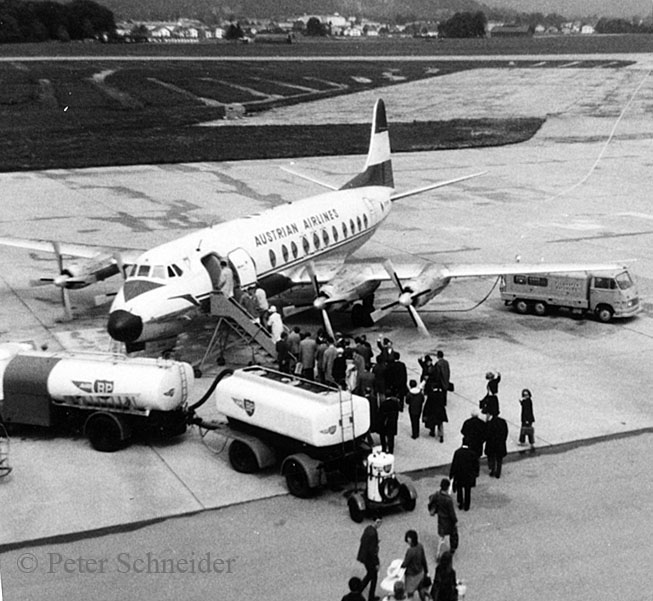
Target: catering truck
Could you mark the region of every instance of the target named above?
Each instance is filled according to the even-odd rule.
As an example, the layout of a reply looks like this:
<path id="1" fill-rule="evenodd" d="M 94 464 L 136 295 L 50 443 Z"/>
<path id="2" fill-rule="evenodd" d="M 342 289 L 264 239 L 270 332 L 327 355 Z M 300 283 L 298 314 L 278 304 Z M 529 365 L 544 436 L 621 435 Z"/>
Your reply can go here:
<path id="1" fill-rule="evenodd" d="M 83 432 L 97 451 L 115 451 L 126 445 L 133 435 L 142 434 L 168 437 L 182 434 L 186 429 L 186 404 L 189 388 L 193 383 L 193 367 L 187 363 L 149 358 L 130 358 L 120 354 L 38 351 L 28 344 L 18 343 L 0 344 L 0 420 L 6 425 L 24 425 Z"/>
<path id="2" fill-rule="evenodd" d="M 253 473 L 263 468 L 279 463 L 289 491 L 297 497 L 308 497 L 319 487 L 339 476 L 355 479 L 357 470 L 364 476 L 365 461 L 371 450 L 367 437 L 370 426 L 370 407 L 367 399 L 340 389 L 300 378 L 262 366 L 252 366 L 236 370 L 225 370 L 216 378 L 214 396 L 217 409 L 227 419 L 227 429 L 222 432 L 229 439 L 228 456 L 232 468 L 241 473 Z M 196 419 L 200 426 L 211 426 Z"/>
<path id="3" fill-rule="evenodd" d="M 559 308 L 566 308 L 577 314 L 592 314 L 602 322 L 609 322 L 613 319 L 633 316 L 641 310 L 637 288 L 627 269 L 623 268 L 610 271 L 591 272 L 586 271 L 550 274 L 524 275 L 505 275 L 501 277 L 500 294 L 506 305 L 514 307 L 517 312 L 523 314 L 532 312 L 541 316 Z"/>

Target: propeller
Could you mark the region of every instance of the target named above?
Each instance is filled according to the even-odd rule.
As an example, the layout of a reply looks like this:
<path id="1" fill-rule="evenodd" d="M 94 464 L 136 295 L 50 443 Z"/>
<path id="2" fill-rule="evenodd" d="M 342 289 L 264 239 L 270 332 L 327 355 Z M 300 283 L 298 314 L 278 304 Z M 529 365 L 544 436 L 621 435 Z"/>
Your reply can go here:
<path id="1" fill-rule="evenodd" d="M 70 276 L 65 272 L 61 250 L 61 245 L 57 242 L 53 242 L 53 247 L 60 275 L 54 278 L 53 283 L 60 288 L 61 292 L 62 303 L 64 310 L 64 321 L 72 321 L 73 317 L 68 287 L 66 287 L 66 283 Z"/>
<path id="2" fill-rule="evenodd" d="M 423 335 L 429 337 L 430 334 L 424 323 L 413 304 L 413 301 L 421 295 L 426 293 L 426 291 L 417 294 L 409 287 L 404 286 L 397 274 L 391 261 L 389 259 L 384 262 L 384 268 L 399 291 L 399 297 L 394 301 L 373 312 L 370 316 L 375 323 L 379 319 L 390 313 L 396 306 L 401 305 L 407 309 L 413 322 Z"/>
<path id="3" fill-rule="evenodd" d="M 321 312 L 323 322 L 326 330 L 331 339 L 335 341 L 335 336 L 326 307 L 328 303 L 328 298 L 321 292 L 313 261 L 309 261 L 306 265 L 306 269 L 312 281 L 316 297 L 313 303 L 314 308 Z"/>

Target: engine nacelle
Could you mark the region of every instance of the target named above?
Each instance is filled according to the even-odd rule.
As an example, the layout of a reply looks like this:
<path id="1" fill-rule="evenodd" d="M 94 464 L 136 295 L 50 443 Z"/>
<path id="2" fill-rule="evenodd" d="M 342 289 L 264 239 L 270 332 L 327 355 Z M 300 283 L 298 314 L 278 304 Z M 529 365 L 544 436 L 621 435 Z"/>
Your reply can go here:
<path id="1" fill-rule="evenodd" d="M 403 283 L 403 291 L 399 298 L 399 303 L 404 306 L 411 305 L 416 308 L 424 305 L 445 289 L 450 282 L 450 277 L 443 276 L 442 268 L 436 265 L 426 265 L 416 278 Z"/>

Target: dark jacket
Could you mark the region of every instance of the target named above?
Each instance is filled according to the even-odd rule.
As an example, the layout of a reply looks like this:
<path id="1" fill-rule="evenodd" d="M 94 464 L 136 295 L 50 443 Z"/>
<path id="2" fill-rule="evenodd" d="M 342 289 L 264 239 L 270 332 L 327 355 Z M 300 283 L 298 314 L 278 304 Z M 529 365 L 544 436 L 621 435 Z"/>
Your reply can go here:
<path id="1" fill-rule="evenodd" d="M 479 457 L 483 454 L 483 447 L 486 436 L 486 422 L 476 416 L 473 416 L 464 421 L 460 432 L 467 440 L 470 448 L 471 448 L 476 452 Z"/>
<path id="2" fill-rule="evenodd" d="M 449 478 L 454 481 L 454 489 L 458 489 L 458 485 L 465 486 L 475 486 L 477 476 L 479 475 L 479 458 L 476 452 L 467 446 L 462 446 L 454 452 L 450 470 Z"/>
<path id="3" fill-rule="evenodd" d="M 497 396 L 493 394 L 487 394 L 479 403 L 480 410 L 483 414 L 492 415 L 498 415 L 500 411 L 499 410 L 499 401 Z"/>
<path id="4" fill-rule="evenodd" d="M 429 512 L 438 517 L 438 534 L 441 536 L 452 534 L 456 528 L 457 518 L 454 507 L 453 500 L 449 494 L 440 490 L 429 497 L 429 501 L 428 506 Z"/>
<path id="5" fill-rule="evenodd" d="M 398 416 L 401 406 L 400 401 L 395 397 L 386 397 L 381 403 L 379 409 L 382 433 L 389 435 L 397 435 L 397 426 Z"/>
<path id="6" fill-rule="evenodd" d="M 422 392 L 418 389 L 410 389 L 406 397 L 406 403 L 408 407 L 408 413 L 411 415 L 415 415 L 420 416 L 422 412 L 422 408 L 424 403 L 424 396 Z"/>
<path id="7" fill-rule="evenodd" d="M 505 457 L 507 453 L 506 443 L 508 435 L 508 429 L 507 422 L 502 418 L 498 416 L 493 416 L 487 424 L 485 451 L 486 455 L 490 456 Z"/>
<path id="8" fill-rule="evenodd" d="M 533 410 L 532 398 L 523 398 L 520 400 L 521 408 L 521 421 L 522 425 L 526 426 L 530 426 L 535 420 Z"/>
<path id="9" fill-rule="evenodd" d="M 379 565 L 379 540 L 377 528 L 372 525 L 368 525 L 363 532 L 361 537 L 360 544 L 357 556 L 358 561 L 364 564 Z"/>
<path id="10" fill-rule="evenodd" d="M 433 601 L 455 601 L 458 599 L 456 571 L 452 568 L 447 571 L 442 570 L 440 566 L 437 566 L 435 572 L 431 593 Z"/>
<path id="11" fill-rule="evenodd" d="M 434 366 L 434 370 L 435 380 L 437 384 L 442 390 L 446 391 L 449 389 L 450 379 L 450 367 L 448 362 L 445 358 L 441 358 L 436 361 Z"/>

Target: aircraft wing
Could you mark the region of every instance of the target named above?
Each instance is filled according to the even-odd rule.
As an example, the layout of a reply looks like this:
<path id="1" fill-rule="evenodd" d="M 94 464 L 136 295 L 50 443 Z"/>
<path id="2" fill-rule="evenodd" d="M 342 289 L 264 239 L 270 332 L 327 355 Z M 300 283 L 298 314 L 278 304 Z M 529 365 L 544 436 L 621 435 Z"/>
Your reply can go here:
<path id="1" fill-rule="evenodd" d="M 557 273 L 589 271 L 610 271 L 623 268 L 622 264 L 608 263 L 538 263 L 532 264 L 515 262 L 504 264 L 462 264 L 442 267 L 442 276 L 450 278 L 479 277 L 520 274 Z"/>
<path id="2" fill-rule="evenodd" d="M 61 243 L 54 241 L 5 237 L 0 237 L 0 245 L 56 254 L 67 256 L 89 259 L 93 259 L 101 255 L 110 255 L 119 253 L 126 264 L 134 263 L 136 259 L 144 251 L 140 250 L 112 248 L 101 246 L 96 246 L 67 243 Z"/>

